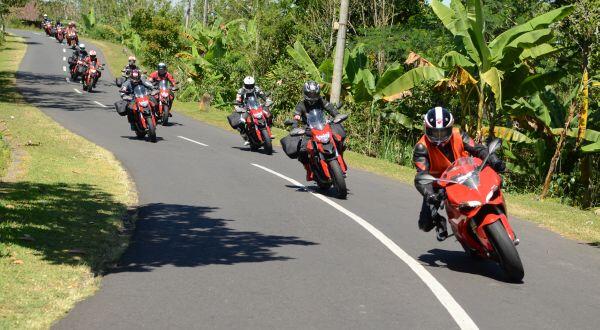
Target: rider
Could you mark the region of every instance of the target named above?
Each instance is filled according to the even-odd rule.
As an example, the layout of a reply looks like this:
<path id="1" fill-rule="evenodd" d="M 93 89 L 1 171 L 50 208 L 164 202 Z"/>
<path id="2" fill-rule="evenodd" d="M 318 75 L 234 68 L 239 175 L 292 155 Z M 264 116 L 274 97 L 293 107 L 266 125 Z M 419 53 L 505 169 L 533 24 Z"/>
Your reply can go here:
<path id="1" fill-rule="evenodd" d="M 72 56 L 70 57 L 68 61 L 70 70 L 71 70 L 76 66 L 77 62 L 78 59 L 85 60 L 89 54 L 87 53 L 85 44 L 82 43 L 78 45 L 78 46 L 73 52 Z"/>
<path id="2" fill-rule="evenodd" d="M 237 92 L 235 104 L 236 108 L 243 107 L 246 98 L 250 96 L 254 96 L 255 98 L 259 98 L 264 101 L 264 105 L 263 110 L 266 114 L 266 116 L 269 126 L 273 125 L 272 124 L 272 117 L 271 113 L 269 109 L 273 102 L 261 88 L 255 84 L 255 79 L 251 76 L 246 76 L 243 81 L 243 87 L 238 90 Z M 244 140 L 244 144 L 247 145 L 249 144 L 247 134 L 243 125 L 238 128 L 241 135 Z M 244 112 L 242 115 L 244 122 L 248 114 Z M 271 133 L 271 139 L 273 136 Z"/>
<path id="3" fill-rule="evenodd" d="M 128 63 L 124 68 L 122 71 L 123 72 L 127 75 L 129 75 L 134 70 L 139 70 L 138 66 L 136 64 L 136 57 L 134 56 L 129 56 L 128 59 Z"/>
<path id="4" fill-rule="evenodd" d="M 120 94 L 122 99 L 126 96 L 131 96 L 134 92 L 134 88 L 138 85 L 142 84 L 147 88 L 151 90 L 153 89 L 153 85 L 149 81 L 143 80 L 141 72 L 137 69 L 133 69 L 130 75 L 130 79 L 124 82 L 120 90 Z M 135 131 L 133 108 L 135 100 L 133 99 L 129 102 L 127 114 L 128 121 L 131 126 L 131 130 Z M 155 97 L 149 96 L 151 104 L 156 105 L 157 103 Z"/>
<path id="5" fill-rule="evenodd" d="M 300 120 L 305 126 L 307 123 L 307 119 L 306 114 L 314 109 L 321 109 L 327 111 L 327 113 L 333 117 L 337 116 L 339 114 L 335 106 L 322 97 L 320 93 L 321 89 L 319 84 L 314 81 L 308 81 L 304 84 L 303 91 L 303 100 L 296 104 L 292 128 L 297 128 Z M 302 163 L 307 173 L 307 181 L 313 181 L 313 174 L 309 167 L 307 149 L 308 139 L 304 137 L 301 144 L 298 160 Z"/>
<path id="6" fill-rule="evenodd" d="M 43 23 L 45 24 L 51 22 L 51 20 L 49 19 L 47 14 L 44 14 L 43 17 Z"/>
<path id="7" fill-rule="evenodd" d="M 168 80 L 172 86 L 172 90 L 176 90 L 177 89 L 176 84 L 176 82 L 174 78 L 167 70 L 167 66 L 165 63 L 161 62 L 157 65 L 157 70 L 151 73 L 148 79 L 148 81 L 154 84 L 154 85 L 156 89 L 158 87 L 158 83 L 163 80 Z M 173 96 L 173 94 L 171 91 L 171 96 Z M 173 104 L 169 104 L 170 107 Z M 169 115 L 171 116 L 170 112 Z"/>
<path id="8" fill-rule="evenodd" d="M 432 230 L 438 221 L 445 228 L 445 218 L 438 214 L 434 222 L 433 214 L 435 209 L 439 208 L 444 198 L 443 192 L 432 184 L 423 184 L 417 181 L 421 175 L 429 174 L 437 178 L 458 158 L 472 156 L 482 159 L 486 158 L 488 154 L 488 148 L 481 144 L 476 144 L 465 132 L 461 133 L 459 129 L 453 127 L 454 119 L 448 108 L 436 107 L 429 110 L 424 117 L 425 133 L 417 143 L 413 152 L 413 161 L 417 170 L 414 185 L 423 197 L 422 207 L 419 216 L 418 225 L 421 230 L 428 232 Z M 498 172 L 505 172 L 505 164 L 497 155 L 491 154 L 488 160 L 491 167 Z"/>
<path id="9" fill-rule="evenodd" d="M 91 50 L 89 53 L 88 57 L 86 57 L 84 61 L 89 64 L 93 64 L 97 69 L 98 78 L 99 80 L 102 75 L 102 74 L 100 70 L 101 64 L 97 56 L 97 54 L 95 50 Z M 94 84 L 93 87 L 95 87 L 96 82 L 92 83 Z"/>

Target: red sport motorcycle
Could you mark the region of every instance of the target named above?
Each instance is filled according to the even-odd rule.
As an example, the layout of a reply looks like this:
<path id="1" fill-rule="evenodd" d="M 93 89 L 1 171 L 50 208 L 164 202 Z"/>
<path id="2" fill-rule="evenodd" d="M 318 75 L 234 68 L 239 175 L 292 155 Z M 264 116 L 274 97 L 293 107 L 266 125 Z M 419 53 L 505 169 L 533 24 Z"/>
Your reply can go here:
<path id="1" fill-rule="evenodd" d="M 524 270 L 516 246 L 519 242 L 508 220 L 505 202 L 501 191 L 502 179 L 491 167 L 487 166 L 488 157 L 483 161 L 477 158 L 470 157 L 458 158 L 439 178 L 428 175 L 422 175 L 417 180 L 422 183 L 435 183 L 446 197 L 441 209 L 445 207 L 453 234 L 464 249 L 467 254 L 477 258 L 487 258 L 497 261 L 504 270 L 511 281 L 520 282 L 524 276 Z M 439 240 L 447 239 L 446 224 L 440 221 L 435 225 Z M 489 144 L 489 154 L 494 153 L 501 143 L 496 139 Z M 433 219 L 441 219 L 435 213 Z"/>
<path id="2" fill-rule="evenodd" d="M 150 141 L 154 143 L 157 141 L 156 132 L 156 122 L 157 122 L 154 108 L 155 106 L 150 99 L 150 92 L 145 86 L 140 84 L 134 87 L 133 96 L 127 95 L 122 97 L 125 101 L 134 101 L 132 108 L 134 119 L 135 131 L 137 138 L 142 138 L 148 135 Z"/>
<path id="3" fill-rule="evenodd" d="M 273 151 L 271 136 L 271 129 L 269 125 L 269 113 L 264 110 L 262 105 L 258 102 L 254 96 L 249 96 L 245 99 L 243 107 L 239 107 L 235 110 L 240 114 L 247 113 L 245 121 L 245 131 L 247 135 L 251 150 L 254 151 L 258 150 L 260 147 L 264 147 L 265 151 L 268 155 L 271 155 Z"/>
<path id="4" fill-rule="evenodd" d="M 79 41 L 77 33 L 74 31 L 70 31 L 66 33 L 66 37 L 67 45 L 71 47 L 73 49 L 77 48 L 76 47 L 79 43 Z"/>
<path id="5" fill-rule="evenodd" d="M 174 94 L 171 92 L 177 90 L 177 87 L 173 87 L 167 79 L 163 79 L 158 82 L 159 95 L 158 100 L 158 117 L 162 124 L 164 126 L 168 125 L 168 121 L 171 114 L 172 106 L 174 98 Z"/>
<path id="6" fill-rule="evenodd" d="M 83 90 L 88 92 L 92 92 L 93 88 L 95 87 L 100 75 L 99 71 L 104 69 L 104 64 L 98 67 L 92 62 L 84 62 L 85 72 L 82 77 L 82 86 Z"/>
<path id="7" fill-rule="evenodd" d="M 77 81 L 78 79 L 83 77 L 85 73 L 87 68 L 87 64 L 82 57 L 80 57 L 76 60 L 76 64 L 73 67 L 70 72 L 70 75 L 71 81 Z"/>
<path id="8" fill-rule="evenodd" d="M 56 29 L 56 33 L 55 37 L 57 41 L 61 44 L 63 43 L 64 37 L 64 28 L 62 26 L 58 26 Z"/>
<path id="9" fill-rule="evenodd" d="M 342 136 L 333 130 L 331 124 L 338 124 L 344 121 L 349 117 L 345 114 L 341 114 L 337 116 L 332 120 L 328 121 L 322 109 L 313 109 L 307 113 L 306 117 L 307 121 L 308 129 L 296 128 L 291 131 L 289 135 L 296 136 L 306 135 L 302 138 L 309 138 L 307 149 L 309 161 L 309 165 L 319 189 L 328 190 L 332 185 L 336 188 L 336 197 L 343 199 L 347 198 L 347 189 L 345 180 L 347 169 L 347 165 L 343 157 L 342 151 L 343 145 Z"/>
<path id="10" fill-rule="evenodd" d="M 48 22 L 44 24 L 44 28 L 45 32 L 47 35 L 47 36 L 51 36 L 52 30 L 52 23 L 50 22 Z"/>

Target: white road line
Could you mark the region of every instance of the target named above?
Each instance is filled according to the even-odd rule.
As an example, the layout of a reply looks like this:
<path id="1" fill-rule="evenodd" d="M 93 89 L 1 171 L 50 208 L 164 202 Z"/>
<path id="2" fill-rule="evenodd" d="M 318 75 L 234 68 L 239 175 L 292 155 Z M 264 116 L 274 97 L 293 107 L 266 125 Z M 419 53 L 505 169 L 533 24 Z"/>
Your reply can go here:
<path id="1" fill-rule="evenodd" d="M 75 88 L 72 89 L 79 94 L 82 94 L 82 92 Z"/>
<path id="2" fill-rule="evenodd" d="M 105 108 L 109 107 L 97 101 L 92 101 L 95 103 Z"/>
<path id="3" fill-rule="evenodd" d="M 68 77 L 65 78 L 67 83 L 70 83 L 70 81 Z"/>
<path id="4" fill-rule="evenodd" d="M 37 35 L 41 35 L 41 33 L 36 32 L 32 32 Z"/>
<path id="5" fill-rule="evenodd" d="M 62 60 L 65 61 L 66 61 L 66 57 L 63 57 Z"/>
<path id="6" fill-rule="evenodd" d="M 63 53 L 66 53 L 66 49 L 64 47 L 63 49 Z"/>
<path id="7" fill-rule="evenodd" d="M 66 71 L 66 66 L 63 66 L 62 68 L 65 73 Z"/>
<path id="8" fill-rule="evenodd" d="M 177 137 L 188 141 L 194 143 L 207 147 L 208 147 L 208 145 L 191 139 L 181 136 L 177 136 Z"/>
<path id="9" fill-rule="evenodd" d="M 428 287 L 439 301 L 446 309 L 461 329 L 478 329 L 477 325 L 473 321 L 466 312 L 452 296 L 435 277 L 428 272 L 422 265 L 409 255 L 395 243 L 383 233 L 368 222 L 362 218 L 326 197 L 309 191 L 312 195 L 333 207 L 353 220 L 370 233 L 408 266 Z M 281 178 L 299 187 L 307 188 L 297 181 L 284 175 L 263 166 L 252 163 L 252 165 Z"/>

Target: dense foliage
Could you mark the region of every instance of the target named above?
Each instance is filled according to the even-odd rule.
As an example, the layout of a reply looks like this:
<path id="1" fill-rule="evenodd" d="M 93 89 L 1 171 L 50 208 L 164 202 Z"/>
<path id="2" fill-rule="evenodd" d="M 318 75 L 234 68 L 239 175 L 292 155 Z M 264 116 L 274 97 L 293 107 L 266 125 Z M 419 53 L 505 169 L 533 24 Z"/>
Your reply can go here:
<path id="1" fill-rule="evenodd" d="M 343 93 L 345 111 L 349 113 L 350 148 L 358 152 L 410 166 L 413 146 L 422 133 L 421 116 L 430 107 L 442 104 L 453 109 L 461 128 L 483 139 L 495 135 L 504 139 L 503 154 L 511 170 L 506 179 L 508 189 L 541 193 L 545 176 L 549 177 L 549 195 L 561 197 L 565 202 L 586 207 L 600 205 L 600 156 L 600 109 L 599 88 L 592 85 L 599 77 L 600 0 L 452 0 L 449 7 L 436 0 L 371 0 L 351 1 L 346 58 L 344 64 Z M 301 83 L 308 78 L 318 80 L 326 91 L 330 87 L 339 0 L 210 0 L 207 26 L 202 25 L 203 1 L 195 1 L 189 27 L 185 26 L 184 7 L 165 0 L 33 1 L 48 14 L 65 19 L 76 9 L 84 15 L 77 19 L 87 35 L 123 43 L 150 67 L 163 60 L 169 63 L 183 85 L 178 97 L 183 100 L 212 100 L 212 107 L 227 109 L 244 75 L 255 75 L 263 88 L 273 93 L 277 123 L 282 124 L 300 98 Z"/>

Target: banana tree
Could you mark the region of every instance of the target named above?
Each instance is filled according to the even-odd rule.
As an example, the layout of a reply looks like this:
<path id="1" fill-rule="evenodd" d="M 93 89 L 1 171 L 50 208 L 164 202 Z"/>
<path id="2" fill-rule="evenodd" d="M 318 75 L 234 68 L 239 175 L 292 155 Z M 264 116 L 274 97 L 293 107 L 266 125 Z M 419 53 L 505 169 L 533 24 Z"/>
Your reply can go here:
<path id="1" fill-rule="evenodd" d="M 507 85 L 517 86 L 523 83 L 529 76 L 522 76 L 528 61 L 551 55 L 558 50 L 552 43 L 552 31 L 549 26 L 565 17 L 573 10 L 572 6 L 562 7 L 536 17 L 525 23 L 511 28 L 488 43 L 485 38 L 485 21 L 482 0 L 466 0 L 466 6 L 459 0 L 452 0 L 449 7 L 438 0 L 431 0 L 430 3 L 434 12 L 446 28 L 455 38 L 459 51 L 452 51 L 443 56 L 436 66 L 424 66 L 415 68 L 401 76 L 387 88 L 382 91 L 383 98 L 392 97 L 410 89 L 420 82 L 437 78 L 438 82 L 449 78 L 458 68 L 468 73 L 475 81 L 474 88 L 477 99 L 477 135 L 481 138 L 483 125 L 484 111 L 491 115 L 502 110 L 505 101 L 520 94 L 517 88 L 506 92 Z M 537 81 L 537 83 L 545 86 L 543 81 Z M 491 132 L 495 131 L 492 124 Z"/>

